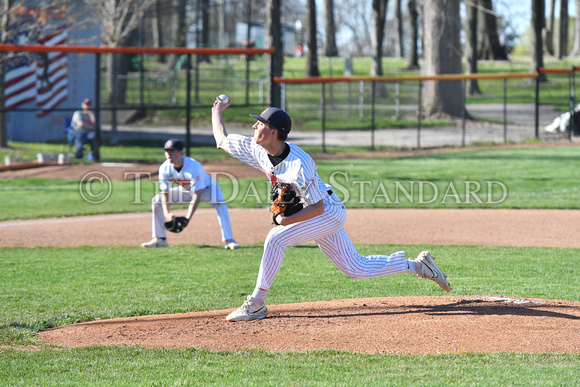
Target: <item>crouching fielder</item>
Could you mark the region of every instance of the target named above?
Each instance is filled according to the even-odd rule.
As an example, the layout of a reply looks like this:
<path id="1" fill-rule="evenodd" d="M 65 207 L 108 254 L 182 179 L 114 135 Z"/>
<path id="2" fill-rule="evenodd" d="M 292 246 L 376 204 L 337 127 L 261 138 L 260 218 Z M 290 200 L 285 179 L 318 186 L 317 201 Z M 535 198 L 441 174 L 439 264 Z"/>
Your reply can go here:
<path id="1" fill-rule="evenodd" d="M 344 204 L 320 178 L 313 159 L 299 147 L 286 141 L 292 125 L 291 119 L 285 111 L 272 107 L 265 110 L 259 115 L 249 115 L 258 121 L 253 125 L 254 137 L 248 137 L 227 133 L 221 112 L 229 106 L 230 102 L 217 99 L 212 108 L 212 124 L 217 146 L 241 161 L 264 172 L 274 185 L 279 182 L 290 184 L 302 201 L 303 209 L 292 215 L 286 216 L 282 214 L 274 217 L 273 221 L 277 224 L 269 233 L 266 239 L 256 285 L 252 294 L 248 296 L 241 307 L 226 317 L 227 321 L 237 321 L 261 319 L 267 316 L 268 311 L 265 305 L 265 298 L 281 266 L 286 248 L 308 242 L 314 241 L 328 258 L 343 272 L 350 277 L 359 279 L 391 275 L 401 273 L 409 273 L 433 280 L 446 292 L 450 292 L 451 288 L 444 274 L 435 263 L 434 259 L 428 251 L 424 251 L 414 260 L 407 260 L 403 251 L 396 252 L 388 256 L 382 255 L 362 256 L 356 249 L 343 228 L 346 218 L 346 212 Z"/>
<path id="2" fill-rule="evenodd" d="M 166 231 L 165 222 L 172 222 L 176 217 L 171 211 L 171 204 L 190 204 L 185 218 L 180 219 L 181 225 L 178 232 L 186 227 L 201 201 L 209 202 L 216 210 L 221 231 L 221 235 L 225 249 L 236 249 L 241 247 L 233 238 L 228 208 L 225 202 L 219 185 L 203 168 L 197 160 L 183 155 L 183 145 L 181 141 L 176 139 L 168 139 L 164 146 L 166 161 L 159 167 L 159 187 L 161 192 L 152 198 L 152 240 L 141 244 L 142 247 L 149 248 L 167 247 Z M 171 187 L 174 182 L 177 186 Z"/>

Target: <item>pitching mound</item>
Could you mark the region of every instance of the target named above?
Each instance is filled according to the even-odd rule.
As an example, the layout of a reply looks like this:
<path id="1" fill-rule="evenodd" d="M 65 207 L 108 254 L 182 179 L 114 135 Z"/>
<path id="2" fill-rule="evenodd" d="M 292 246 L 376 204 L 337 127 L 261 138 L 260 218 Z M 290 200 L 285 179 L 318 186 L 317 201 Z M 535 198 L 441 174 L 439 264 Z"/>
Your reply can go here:
<path id="1" fill-rule="evenodd" d="M 75 347 L 98 345 L 140 345 L 148 347 L 180 348 L 193 347 L 214 350 L 237 350 L 260 349 L 271 351 L 299 351 L 319 349 L 335 349 L 359 352 L 425 354 L 456 352 L 561 352 L 580 353 L 580 302 L 528 299 L 518 299 L 482 296 L 444 296 L 440 297 L 403 297 L 324 301 L 308 303 L 275 305 L 269 305 L 270 315 L 264 320 L 234 323 L 225 321 L 225 316 L 234 309 L 169 315 L 157 315 L 96 321 L 61 327 L 41 332 L 38 336 L 47 343 Z"/>

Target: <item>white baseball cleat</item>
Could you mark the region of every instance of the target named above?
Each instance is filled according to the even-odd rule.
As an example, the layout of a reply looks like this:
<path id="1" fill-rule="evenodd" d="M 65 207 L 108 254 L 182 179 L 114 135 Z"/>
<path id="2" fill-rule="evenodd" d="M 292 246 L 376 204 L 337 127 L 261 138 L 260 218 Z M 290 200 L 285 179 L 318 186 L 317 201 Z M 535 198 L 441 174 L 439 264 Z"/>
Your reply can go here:
<path id="1" fill-rule="evenodd" d="M 244 321 L 256 320 L 265 318 L 268 313 L 268 309 L 264 303 L 260 304 L 255 303 L 251 301 L 252 297 L 249 295 L 241 307 L 229 314 L 226 318 L 227 321 L 235 322 Z"/>
<path id="2" fill-rule="evenodd" d="M 153 238 L 151 241 L 147 242 L 141 244 L 142 247 L 147 248 L 154 248 L 161 247 L 159 248 L 168 247 L 168 243 L 166 239 L 157 238 Z"/>
<path id="3" fill-rule="evenodd" d="M 421 263 L 421 274 L 417 274 L 421 276 L 421 277 L 429 279 L 435 282 L 444 290 L 449 293 L 451 291 L 451 287 L 449 283 L 446 278 L 446 276 L 441 270 L 434 262 L 435 258 L 431 255 L 429 251 L 422 251 L 419 255 L 414 261 L 415 262 Z"/>
<path id="4" fill-rule="evenodd" d="M 232 250 L 240 248 L 240 246 L 235 240 L 231 239 L 227 241 L 226 242 L 224 248 Z"/>

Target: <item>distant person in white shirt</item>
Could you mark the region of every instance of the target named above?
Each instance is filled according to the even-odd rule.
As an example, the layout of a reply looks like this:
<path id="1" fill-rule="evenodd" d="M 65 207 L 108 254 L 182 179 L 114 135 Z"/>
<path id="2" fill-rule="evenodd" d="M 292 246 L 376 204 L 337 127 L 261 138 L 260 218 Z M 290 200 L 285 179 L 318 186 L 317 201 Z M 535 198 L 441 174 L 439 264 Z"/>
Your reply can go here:
<path id="1" fill-rule="evenodd" d="M 225 202 L 219 185 L 203 168 L 197 160 L 183 155 L 183 143 L 177 139 L 166 140 L 164 147 L 166 160 L 159 168 L 159 188 L 161 192 L 152 199 L 152 240 L 142 244 L 142 248 L 168 247 L 164 223 L 172 220 L 175 216 L 171 211 L 171 204 L 190 204 L 186 216 L 188 223 L 202 200 L 210 204 L 217 210 L 219 224 L 221 228 L 222 240 L 225 244 L 226 249 L 236 249 L 241 246 L 233 239 L 228 207 Z M 172 188 L 172 183 L 178 185 Z"/>
<path id="2" fill-rule="evenodd" d="M 88 155 L 88 160 L 93 160 L 95 129 L 96 127 L 95 122 L 95 117 L 91 109 L 91 101 L 89 98 L 85 98 L 81 105 L 82 110 L 75 111 L 71 119 L 71 127 L 73 128 L 74 142 L 76 152 L 75 154 L 76 158 L 83 158 L 84 152 L 84 145 L 89 144 L 91 149 Z"/>

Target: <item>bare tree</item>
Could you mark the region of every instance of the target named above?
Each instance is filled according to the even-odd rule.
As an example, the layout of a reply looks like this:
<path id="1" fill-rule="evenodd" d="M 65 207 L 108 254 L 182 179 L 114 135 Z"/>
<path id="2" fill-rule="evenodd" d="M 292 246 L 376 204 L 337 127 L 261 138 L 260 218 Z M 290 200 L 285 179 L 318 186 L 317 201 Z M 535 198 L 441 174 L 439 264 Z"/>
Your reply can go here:
<path id="1" fill-rule="evenodd" d="M 324 56 L 329 57 L 335 57 L 339 56 L 338 51 L 336 44 L 336 28 L 334 18 L 334 0 L 324 0 L 325 8 L 325 37 L 323 51 Z"/>
<path id="2" fill-rule="evenodd" d="M 172 16 L 171 31 L 171 35 L 172 45 L 175 47 L 186 47 L 186 35 L 187 29 L 185 20 L 186 10 L 186 0 L 173 0 L 173 7 L 174 11 Z M 171 56 L 169 62 L 168 60 L 167 68 L 171 70 L 175 67 L 179 59 L 179 55 L 175 54 Z"/>
<path id="3" fill-rule="evenodd" d="M 352 44 L 350 45 L 356 47 L 356 55 L 361 56 L 367 53 L 366 47 L 368 47 L 370 40 L 370 29 L 369 20 L 365 12 L 366 6 L 366 0 L 362 2 L 359 0 L 343 0 L 335 4 L 335 9 L 337 13 L 338 20 L 340 25 L 349 30 L 352 35 Z"/>
<path id="4" fill-rule="evenodd" d="M 532 0 L 532 18 L 531 22 L 532 26 L 531 53 L 530 72 L 535 72 L 539 68 L 544 66 L 543 55 L 543 46 L 542 31 L 544 24 L 544 17 L 545 13 L 544 0 Z M 541 81 L 546 81 L 546 77 L 543 73 L 538 75 Z"/>
<path id="5" fill-rule="evenodd" d="M 478 39 L 479 43 L 478 54 L 478 59 L 492 59 L 496 60 L 501 59 L 507 59 L 506 52 L 499 44 L 499 40 L 497 24 L 497 19 L 498 15 L 493 11 L 493 7 L 492 0 L 478 0 L 478 4 L 481 6 L 480 8 L 478 24 Z"/>
<path id="6" fill-rule="evenodd" d="M 154 2 L 154 0 L 98 0 L 90 3 L 98 16 L 102 26 L 102 40 L 105 45 L 111 47 L 121 47 L 130 45 L 142 21 L 144 13 Z M 120 75 L 126 75 L 130 67 L 128 55 L 109 54 L 106 59 L 107 65 L 107 99 L 112 103 L 117 104 L 121 104 L 125 102 L 127 82 L 125 77 L 117 77 Z"/>
<path id="7" fill-rule="evenodd" d="M 568 0 L 561 0 L 560 11 L 560 23 L 558 45 L 558 59 L 562 59 L 563 57 L 567 56 L 568 50 L 568 28 L 569 24 L 568 5 Z"/>
<path id="8" fill-rule="evenodd" d="M 382 62 L 382 53 L 384 38 L 384 32 L 387 10 L 388 4 L 388 0 L 372 0 L 371 27 L 372 31 L 371 36 L 372 55 L 371 68 L 370 72 L 372 76 L 379 76 L 383 75 Z"/>
<path id="9" fill-rule="evenodd" d="M 548 11 L 548 16 L 545 31 L 545 36 L 546 50 L 548 54 L 553 56 L 555 54 L 553 45 L 554 27 L 555 17 L 554 13 L 555 9 L 555 0 L 550 0 Z"/>
<path id="10" fill-rule="evenodd" d="M 425 27 L 424 40 L 424 62 L 422 66 L 422 75 L 456 74 L 461 73 L 460 30 L 459 2 L 455 0 L 425 0 L 424 7 L 429 10 L 423 17 Z M 463 110 L 461 81 L 432 81 L 425 84 L 425 107 L 428 114 L 437 114 L 444 113 L 453 116 L 460 116 Z"/>
<path id="11" fill-rule="evenodd" d="M 271 62 L 268 73 L 270 100 L 270 106 L 281 107 L 281 89 L 280 84 L 271 81 L 273 77 L 280 77 L 283 73 L 283 64 L 284 58 L 280 12 L 280 0 L 266 0 L 266 28 L 265 45 L 274 49 L 274 52 L 271 56 Z"/>
<path id="12" fill-rule="evenodd" d="M 318 64 L 317 45 L 317 41 L 316 37 L 317 33 L 316 24 L 316 9 L 315 0 L 306 0 L 307 16 L 307 43 L 308 47 L 306 59 L 307 64 L 306 67 L 306 76 L 320 76 Z"/>
<path id="13" fill-rule="evenodd" d="M 419 25 L 418 21 L 418 17 L 417 4 L 416 0 L 408 0 L 408 7 L 409 15 L 411 30 L 411 41 L 409 57 L 408 66 L 409 69 L 415 69 L 419 67 L 418 56 Z"/>
<path id="14" fill-rule="evenodd" d="M 477 33 L 478 13 L 477 0 L 472 0 L 467 5 L 467 24 L 466 33 L 467 37 L 466 44 L 466 54 L 468 63 L 467 70 L 467 74 L 475 74 L 478 72 L 477 67 Z M 476 79 L 468 80 L 468 92 L 470 95 L 481 94 L 478 82 Z"/>
<path id="15" fill-rule="evenodd" d="M 155 0 L 154 11 L 151 18 L 152 24 L 152 38 L 154 47 L 160 47 L 164 46 L 163 9 L 163 0 Z M 157 57 L 157 61 L 160 63 L 166 63 L 166 58 L 165 54 L 159 54 Z"/>
<path id="16" fill-rule="evenodd" d="M 395 54 L 397 58 L 401 58 L 405 57 L 404 50 L 403 22 L 402 5 L 402 0 L 396 0 L 395 14 L 396 34 Z"/>
<path id="17" fill-rule="evenodd" d="M 209 47 L 210 43 L 210 13 L 209 0 L 198 0 L 198 10 L 201 11 L 201 34 L 199 43 L 198 47 Z M 205 62 L 210 63 L 210 58 L 206 54 L 201 56 L 197 56 L 197 60 L 201 62 Z"/>
<path id="18" fill-rule="evenodd" d="M 575 26 L 574 31 L 575 31 L 574 38 L 574 44 L 571 52 L 568 56 L 576 57 L 580 56 L 580 0 L 575 0 L 576 10 Z"/>

